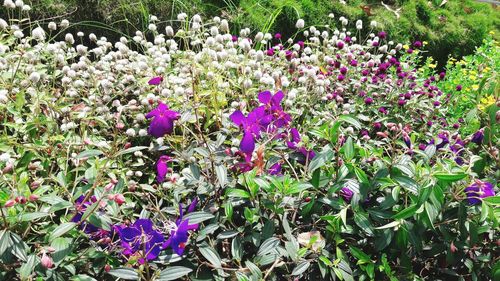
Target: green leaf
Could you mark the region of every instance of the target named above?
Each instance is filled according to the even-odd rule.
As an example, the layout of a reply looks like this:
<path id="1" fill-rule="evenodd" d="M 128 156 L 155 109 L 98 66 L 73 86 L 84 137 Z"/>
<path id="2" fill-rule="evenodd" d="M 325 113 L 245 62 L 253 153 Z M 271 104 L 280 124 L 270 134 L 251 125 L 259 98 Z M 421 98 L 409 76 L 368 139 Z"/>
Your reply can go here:
<path id="1" fill-rule="evenodd" d="M 93 150 L 87 150 L 80 153 L 76 156 L 76 159 L 88 158 L 101 155 L 103 154 L 103 152 L 99 150 L 91 149 Z"/>
<path id="2" fill-rule="evenodd" d="M 490 204 L 495 205 L 500 205 L 500 196 L 493 196 L 489 197 L 483 198 L 483 201 Z"/>
<path id="3" fill-rule="evenodd" d="M 276 249 L 279 245 L 280 241 L 278 238 L 272 237 L 263 242 L 259 248 L 258 253 L 257 251 L 257 256 L 263 256 L 271 252 Z"/>
<path id="4" fill-rule="evenodd" d="M 338 117 L 338 119 L 350 124 L 354 126 L 355 128 L 360 129 L 362 128 L 362 126 L 360 122 L 354 118 L 348 115 L 342 115 Z"/>
<path id="5" fill-rule="evenodd" d="M 27 261 L 27 255 L 28 245 L 24 242 L 20 236 L 13 232 L 11 232 L 10 235 L 11 240 L 12 244 L 12 254 L 13 254 L 21 260 L 23 261 Z"/>
<path id="6" fill-rule="evenodd" d="M 222 263 L 220 257 L 219 257 L 217 252 L 211 247 L 207 246 L 203 246 L 205 247 L 200 247 L 200 252 L 211 264 L 217 268 L 221 268 L 222 267 Z"/>
<path id="7" fill-rule="evenodd" d="M 74 281 L 97 281 L 97 280 L 87 275 L 83 274 L 79 274 L 74 276 L 69 280 Z"/>
<path id="8" fill-rule="evenodd" d="M 394 219 L 405 219 L 410 217 L 414 215 L 415 215 L 416 211 L 417 211 L 418 207 L 417 205 L 411 205 L 413 206 L 408 207 L 394 215 L 393 218 Z"/>
<path id="9" fill-rule="evenodd" d="M 373 228 L 369 221 L 367 216 L 359 211 L 356 211 L 354 216 L 354 220 L 357 225 L 370 236 L 374 236 L 374 233 Z"/>
<path id="10" fill-rule="evenodd" d="M 463 173 L 457 174 L 435 173 L 437 174 L 434 174 L 434 177 L 441 181 L 448 182 L 454 182 L 462 179 L 466 177 L 467 175 Z"/>
<path id="11" fill-rule="evenodd" d="M 193 212 L 188 214 L 183 218 L 188 219 L 189 219 L 189 223 L 192 224 L 197 224 L 205 221 L 214 218 L 214 215 L 211 214 L 206 212 L 200 211 L 196 212 Z"/>
<path id="12" fill-rule="evenodd" d="M 235 237 L 232 241 L 231 248 L 231 252 L 234 259 L 238 261 L 241 261 L 242 255 L 242 251 L 241 238 L 239 237 Z"/>
<path id="13" fill-rule="evenodd" d="M 45 212 L 34 212 L 32 213 L 25 213 L 21 216 L 20 221 L 33 221 L 35 220 L 49 215 L 49 213 Z"/>
<path id="14" fill-rule="evenodd" d="M 348 137 L 348 138 L 344 145 L 343 144 L 344 151 L 344 155 L 348 161 L 354 158 L 355 154 L 354 146 L 353 141 L 351 137 Z"/>
<path id="15" fill-rule="evenodd" d="M 115 269 L 112 269 L 107 273 L 115 277 L 126 280 L 139 280 L 139 276 L 136 270 L 132 268 L 119 268 Z"/>
<path id="16" fill-rule="evenodd" d="M 334 152 L 331 148 L 327 146 L 328 147 L 324 147 L 322 151 L 318 153 L 317 154 L 310 162 L 308 168 L 309 172 L 312 172 L 328 163 L 332 160 L 334 156 Z"/>
<path id="17" fill-rule="evenodd" d="M 36 255 L 34 254 L 30 254 L 32 255 L 28 256 L 27 261 L 24 263 L 22 265 L 20 269 L 20 274 L 21 280 L 24 280 L 28 278 L 32 273 L 35 267 L 38 262 L 38 259 Z"/>
<path id="18" fill-rule="evenodd" d="M 291 274 L 293 276 L 297 276 L 302 274 L 309 268 L 310 264 L 310 262 L 308 261 L 301 261 L 293 270 Z"/>
<path id="19" fill-rule="evenodd" d="M 395 227 L 400 225 L 401 224 L 400 221 L 394 221 L 392 222 L 382 226 L 374 228 L 379 230 L 381 229 L 385 229 Z"/>
<path id="20" fill-rule="evenodd" d="M 249 261 L 246 261 L 245 264 L 245 266 L 249 269 L 252 274 L 252 276 L 256 278 L 257 280 L 261 280 L 262 278 L 262 273 L 258 266 L 253 263 Z"/>
<path id="21" fill-rule="evenodd" d="M 418 183 L 414 180 L 406 176 L 395 176 L 392 178 L 402 186 L 402 187 L 415 194 L 417 194 L 419 189 Z"/>
<path id="22" fill-rule="evenodd" d="M 354 257 L 358 259 L 357 265 L 358 264 L 364 264 L 370 262 L 371 262 L 371 257 L 363 252 L 362 250 L 354 246 L 349 246 L 350 250 L 350 251 Z"/>
<path id="23" fill-rule="evenodd" d="M 249 198 L 251 197 L 249 193 L 247 191 L 240 189 L 235 189 L 231 188 L 226 190 L 226 196 L 230 197 L 243 198 Z"/>
<path id="24" fill-rule="evenodd" d="M 51 244 L 51 245 L 55 250 L 55 251 L 52 256 L 53 258 L 54 263 L 58 264 L 59 263 L 63 261 L 65 257 L 71 253 L 71 245 L 73 240 L 70 238 L 64 238 L 61 237 L 54 239 Z"/>
<path id="25" fill-rule="evenodd" d="M 0 256 L 2 256 L 5 252 L 11 245 L 10 233 L 8 230 L 4 229 L 5 230 L 0 231 Z"/>
<path id="26" fill-rule="evenodd" d="M 227 181 L 227 170 L 225 166 L 223 165 L 216 165 L 215 168 L 216 173 L 219 184 L 223 187 L 226 185 Z"/>
<path id="27" fill-rule="evenodd" d="M 162 281 L 178 280 L 180 278 L 187 275 L 193 271 L 191 268 L 189 268 L 181 266 L 173 266 L 163 270 L 162 270 L 157 280 Z"/>
<path id="28" fill-rule="evenodd" d="M 59 237 L 65 234 L 71 230 L 76 226 L 76 223 L 72 222 L 66 222 L 56 227 L 53 231 L 50 236 L 50 239 L 51 241 L 58 237 Z"/>
<path id="29" fill-rule="evenodd" d="M 131 147 L 124 150 L 119 151 L 115 156 L 119 156 L 130 153 L 133 153 L 137 151 L 143 150 L 149 148 L 146 146 L 134 146 L 136 147 Z"/>

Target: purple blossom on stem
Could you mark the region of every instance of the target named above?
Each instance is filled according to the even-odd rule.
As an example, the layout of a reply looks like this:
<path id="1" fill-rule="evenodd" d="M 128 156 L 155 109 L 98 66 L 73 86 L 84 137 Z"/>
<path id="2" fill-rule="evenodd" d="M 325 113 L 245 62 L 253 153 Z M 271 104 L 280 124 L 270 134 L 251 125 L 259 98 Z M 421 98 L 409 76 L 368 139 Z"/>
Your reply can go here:
<path id="1" fill-rule="evenodd" d="M 481 129 L 479 130 L 473 134 L 472 139 L 471 137 L 471 142 L 476 143 L 478 145 L 480 145 L 482 142 L 484 138 L 484 129 Z"/>
<path id="2" fill-rule="evenodd" d="M 162 83 L 163 79 L 163 77 L 159 76 L 151 78 L 148 82 L 149 85 L 158 85 Z"/>
<path id="3" fill-rule="evenodd" d="M 199 226 L 198 224 L 189 224 L 189 219 L 183 219 L 184 215 L 183 208 L 182 204 L 179 204 L 180 217 L 176 221 L 174 229 L 172 229 L 169 238 L 163 245 L 164 248 L 171 247 L 177 255 L 181 256 L 184 252 L 189 236 L 188 231 L 197 230 Z M 187 209 L 187 213 L 193 212 L 196 207 L 197 203 L 197 199 L 195 198 Z"/>
<path id="4" fill-rule="evenodd" d="M 482 199 L 487 197 L 494 196 L 495 196 L 495 194 L 493 186 L 491 183 L 479 180 L 475 180 L 477 181 L 475 182 L 469 186 L 464 190 L 468 200 L 469 204 L 473 205 L 478 204 L 480 204 Z"/>
<path id="5" fill-rule="evenodd" d="M 351 189 L 347 187 L 343 187 L 340 191 L 340 195 L 346 202 L 350 202 L 354 194 L 354 193 Z"/>
<path id="6" fill-rule="evenodd" d="M 168 165 L 167 163 L 171 161 L 171 158 L 168 156 L 164 155 L 160 157 L 156 164 L 157 171 L 157 175 L 156 179 L 158 183 L 163 183 L 168 172 Z"/>
<path id="7" fill-rule="evenodd" d="M 150 125 L 148 129 L 148 133 L 153 136 L 158 138 L 162 137 L 166 134 L 171 134 L 173 130 L 173 125 L 174 121 L 180 118 L 180 114 L 178 112 L 170 110 L 168 106 L 161 102 L 158 105 L 158 107 L 149 112 L 146 116 L 147 120 L 153 118 Z"/>
<path id="8" fill-rule="evenodd" d="M 143 264 L 145 260 L 153 260 L 157 258 L 159 254 L 165 247 L 165 237 L 158 231 L 154 229 L 153 222 L 149 219 L 138 219 L 133 224 L 128 226 L 124 225 L 115 225 L 114 229 L 118 235 L 121 245 L 123 249 L 122 254 L 128 257 L 137 255 L 139 263 Z"/>

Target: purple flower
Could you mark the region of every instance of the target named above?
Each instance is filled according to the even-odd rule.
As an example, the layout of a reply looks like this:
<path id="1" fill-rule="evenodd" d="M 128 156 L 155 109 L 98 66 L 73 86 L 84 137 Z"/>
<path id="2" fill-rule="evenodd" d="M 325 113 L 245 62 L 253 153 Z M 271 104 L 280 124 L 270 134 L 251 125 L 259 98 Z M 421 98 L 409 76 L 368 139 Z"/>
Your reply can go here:
<path id="1" fill-rule="evenodd" d="M 373 103 L 373 99 L 370 97 L 366 97 L 364 101 L 366 105 L 369 105 Z"/>
<path id="2" fill-rule="evenodd" d="M 189 236 L 187 231 L 193 230 L 197 230 L 199 226 L 198 224 L 189 224 L 189 219 L 183 220 L 183 208 L 182 204 L 179 204 L 180 215 L 176 222 L 174 229 L 172 229 L 169 238 L 163 245 L 164 248 L 171 247 L 177 255 L 181 256 L 184 252 Z M 188 208 L 187 213 L 194 211 L 197 203 L 197 199 L 194 199 Z"/>
<path id="3" fill-rule="evenodd" d="M 99 238 L 108 232 L 100 229 L 94 225 L 86 222 L 82 222 L 82 217 L 87 208 L 96 202 L 97 202 L 97 198 L 94 196 L 90 196 L 86 202 L 85 200 L 85 195 L 81 195 L 75 202 L 75 208 L 77 212 L 72 218 L 70 222 L 80 223 L 78 227 L 87 234 L 91 235 L 92 238 Z"/>
<path id="4" fill-rule="evenodd" d="M 301 138 L 299 133 L 297 129 L 295 128 L 291 128 L 290 131 L 290 139 L 291 140 L 287 141 L 287 146 L 292 149 L 296 149 L 297 148 L 297 144 L 301 141 Z"/>
<path id="5" fill-rule="evenodd" d="M 180 119 L 180 115 L 178 112 L 170 110 L 166 104 L 160 102 L 157 108 L 154 109 L 146 115 L 147 119 L 153 118 L 149 127 L 148 132 L 151 135 L 158 138 L 162 137 L 166 134 L 172 133 L 173 129 L 173 124 L 174 120 Z"/>
<path id="6" fill-rule="evenodd" d="M 244 132 L 243 137 L 240 143 L 240 149 L 245 153 L 250 154 L 254 151 L 255 147 L 255 140 L 259 138 L 261 131 L 263 127 L 267 127 L 271 120 L 271 116 L 265 114 L 265 107 L 259 107 L 250 112 L 246 117 L 241 111 L 236 111 L 230 115 L 230 119 L 238 126 L 242 128 L 243 132 Z"/>
<path id="7" fill-rule="evenodd" d="M 340 195 L 346 202 L 350 202 L 354 194 L 354 193 L 351 189 L 347 187 L 343 187 L 340 191 Z"/>
<path id="8" fill-rule="evenodd" d="M 462 84 L 461 86 L 460 84 L 456 86 L 456 91 L 461 91 L 462 89 Z"/>
<path id="9" fill-rule="evenodd" d="M 386 38 L 387 34 L 386 32 L 382 31 L 381 30 L 378 34 L 378 37 L 382 39 Z"/>
<path id="10" fill-rule="evenodd" d="M 275 39 L 281 39 L 281 37 L 282 37 L 280 33 L 276 33 L 274 36 Z"/>
<path id="11" fill-rule="evenodd" d="M 495 196 L 495 194 L 493 186 L 491 183 L 482 181 L 480 180 L 476 180 L 476 182 L 472 184 L 464 190 L 467 196 L 468 202 L 472 205 L 481 203 L 481 199 L 486 197 Z"/>
<path id="12" fill-rule="evenodd" d="M 282 168 L 282 164 L 279 162 L 278 162 L 274 164 L 268 169 L 268 173 L 271 175 L 280 175 L 281 173 Z"/>
<path id="13" fill-rule="evenodd" d="M 153 222 L 149 219 L 138 219 L 131 226 L 119 225 L 114 226 L 114 229 L 118 235 L 123 250 L 122 254 L 128 257 L 133 256 L 139 256 L 139 263 L 144 263 L 144 259 L 149 260 L 154 260 L 165 247 L 165 237 L 158 231 L 154 229 Z"/>
<path id="14" fill-rule="evenodd" d="M 160 157 L 156 164 L 157 171 L 157 175 L 156 179 L 158 183 L 162 183 L 165 179 L 165 177 L 168 172 L 168 165 L 167 163 L 171 161 L 171 158 L 168 156 L 164 155 Z"/>
<path id="15" fill-rule="evenodd" d="M 482 142 L 484 138 L 484 129 L 481 129 L 479 130 L 473 134 L 472 139 L 471 137 L 471 142 L 476 143 L 478 145 L 480 145 Z"/>
<path id="16" fill-rule="evenodd" d="M 411 148 L 411 140 L 409 136 L 406 132 L 403 132 L 403 140 L 405 144 L 406 144 L 408 148 Z"/>
<path id="17" fill-rule="evenodd" d="M 345 44 L 341 41 L 338 41 L 336 45 L 338 49 L 343 49 L 344 45 Z"/>
<path id="18" fill-rule="evenodd" d="M 438 137 L 440 140 L 439 144 L 436 145 L 436 149 L 440 149 L 444 147 L 445 145 L 449 143 L 449 140 L 447 134 L 443 133 L 439 133 L 438 136 Z"/>
<path id="19" fill-rule="evenodd" d="M 413 45 L 415 48 L 419 48 L 422 47 L 422 42 L 420 41 L 415 41 L 413 44 Z"/>
<path id="20" fill-rule="evenodd" d="M 303 147 L 300 148 L 296 150 L 303 156 L 303 159 L 298 160 L 298 162 L 304 165 L 307 163 L 309 163 L 315 156 L 316 155 L 314 151 L 313 150 L 309 150 Z"/>
<path id="21" fill-rule="evenodd" d="M 163 77 L 159 76 L 152 78 L 148 81 L 149 86 L 150 85 L 157 85 L 161 84 L 162 80 L 163 82 Z"/>

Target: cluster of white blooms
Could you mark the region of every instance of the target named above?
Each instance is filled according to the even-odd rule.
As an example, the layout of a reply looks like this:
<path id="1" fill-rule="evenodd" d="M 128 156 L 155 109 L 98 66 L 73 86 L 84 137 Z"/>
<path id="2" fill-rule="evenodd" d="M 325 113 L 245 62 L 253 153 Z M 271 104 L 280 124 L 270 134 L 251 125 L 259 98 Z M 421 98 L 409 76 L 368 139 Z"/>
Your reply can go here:
<path id="1" fill-rule="evenodd" d="M 0 69 L 5 73 L 16 73 L 16 87 L 22 87 L 30 97 L 23 105 L 38 113 L 39 102 L 44 99 L 43 112 L 58 128 L 54 131 L 64 134 L 83 129 L 90 130 L 94 144 L 106 147 L 117 133 L 125 139 L 140 138 L 147 141 L 149 123 L 145 115 L 161 101 L 183 116 L 175 123 L 180 126 L 187 126 L 207 117 L 214 118 L 224 132 L 235 131 L 228 116 L 235 110 L 246 112 L 251 110 L 259 92 L 266 90 L 273 92 L 281 90 L 285 93 L 283 104 L 293 116 L 299 117 L 306 112 L 312 117 L 317 127 L 342 114 L 358 114 L 374 101 L 382 108 L 386 102 L 398 103 L 402 94 L 424 91 L 414 85 L 416 72 L 395 56 L 403 50 L 401 45 L 387 40 L 385 33 L 372 33 L 363 40 L 348 30 L 349 20 L 343 17 L 338 19 L 340 29 L 327 27 L 323 31 L 313 26 L 307 28 L 303 19 L 297 20 L 295 27 L 303 33 L 304 42 L 290 39 L 283 42 L 281 36 L 260 32 L 253 34 L 247 27 L 232 35 L 228 21 L 217 17 L 206 21 L 198 15 L 191 17 L 182 12 L 176 17 L 182 24 L 163 27 L 157 17 L 152 16 L 147 31 L 137 31 L 131 39 L 123 37 L 117 42 L 109 42 L 107 38 L 91 33 L 87 35 L 88 40 L 82 40 L 86 35 L 82 32 L 77 33 L 77 39 L 70 33 L 65 34 L 62 41 L 50 40 L 46 33 L 71 26 L 68 20 L 48 23 L 47 29 L 37 26 L 30 30 L 0 19 L 0 33 L 17 39 L 0 44 Z M 19 91 L 0 84 L 0 110 L 4 111 L 9 102 L 22 102 L 15 97 Z M 150 148 L 166 147 L 171 144 L 167 138 L 150 138 Z M 230 139 L 231 151 L 236 151 L 241 140 L 236 132 Z M 163 81 L 157 86 L 148 85 L 148 79 L 161 76 Z M 18 8 L 17 2 L 5 0 L 3 5 L 9 8 Z M 14 116 L 13 120 L 25 123 L 27 116 Z M 363 30 L 363 22 L 358 19 L 354 29 Z M 372 21 L 369 25 L 370 31 L 378 25 Z M 21 58 L 17 52 L 8 52 L 13 49 L 24 52 Z M 441 96 L 435 88 L 432 97 Z M 344 133 L 351 134 L 354 129 L 350 128 Z M 206 109 L 211 110 L 213 114 L 208 116 Z M 408 99 L 403 103 L 412 103 L 413 99 Z"/>

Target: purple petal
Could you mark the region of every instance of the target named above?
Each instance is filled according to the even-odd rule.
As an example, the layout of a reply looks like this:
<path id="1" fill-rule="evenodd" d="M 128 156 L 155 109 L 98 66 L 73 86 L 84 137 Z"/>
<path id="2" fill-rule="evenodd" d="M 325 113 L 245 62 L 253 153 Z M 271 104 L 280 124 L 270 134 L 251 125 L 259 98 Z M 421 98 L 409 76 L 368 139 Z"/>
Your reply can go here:
<path id="1" fill-rule="evenodd" d="M 194 211 L 198 202 L 198 198 L 196 196 L 189 206 L 187 212 L 190 213 Z"/>
<path id="2" fill-rule="evenodd" d="M 246 118 L 242 112 L 240 111 L 236 111 L 230 115 L 230 119 L 238 126 L 242 126 L 244 123 L 246 119 Z"/>
<path id="3" fill-rule="evenodd" d="M 157 77 L 155 77 L 149 80 L 148 83 L 150 85 L 158 85 L 163 81 L 163 77 L 159 76 Z"/>
<path id="4" fill-rule="evenodd" d="M 245 132 L 241 141 L 240 146 L 241 150 L 246 153 L 250 153 L 250 154 L 254 151 L 255 147 L 255 143 L 253 135 L 251 133 Z"/>
<path id="5" fill-rule="evenodd" d="M 168 172 L 168 166 L 167 161 L 164 161 L 161 157 L 160 159 L 157 163 L 157 175 L 156 179 L 158 183 L 162 183 L 164 181 L 165 177 Z"/>
<path id="6" fill-rule="evenodd" d="M 272 96 L 271 92 L 269 91 L 266 91 L 259 93 L 258 98 L 261 103 L 265 104 L 269 104 L 271 102 Z"/>
<path id="7" fill-rule="evenodd" d="M 278 93 L 277 91 L 273 97 L 272 96 L 271 104 L 274 106 L 278 106 L 281 102 L 284 97 L 284 93 L 282 91 L 278 91 Z"/>

